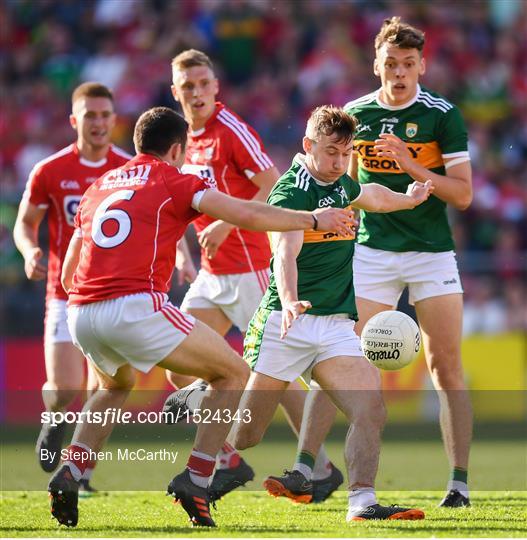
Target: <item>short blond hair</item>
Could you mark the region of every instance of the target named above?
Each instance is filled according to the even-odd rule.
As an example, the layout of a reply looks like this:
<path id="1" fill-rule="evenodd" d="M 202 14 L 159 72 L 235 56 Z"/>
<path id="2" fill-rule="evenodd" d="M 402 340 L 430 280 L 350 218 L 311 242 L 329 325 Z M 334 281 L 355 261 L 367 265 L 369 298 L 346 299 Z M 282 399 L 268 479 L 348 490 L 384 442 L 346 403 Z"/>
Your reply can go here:
<path id="1" fill-rule="evenodd" d="M 352 140 L 357 125 L 357 121 L 355 117 L 349 114 L 342 108 L 331 105 L 325 105 L 317 107 L 313 110 L 308 120 L 306 128 L 306 137 L 317 142 L 319 135 L 324 135 L 328 136 L 337 135 L 337 141 L 347 143 Z"/>
<path id="2" fill-rule="evenodd" d="M 386 43 L 397 46 L 403 49 L 416 49 L 421 53 L 425 43 L 425 36 L 424 32 L 406 23 L 402 22 L 400 17 L 395 16 L 390 19 L 385 19 L 381 28 L 375 39 L 375 49 L 379 50 L 385 42 Z"/>
<path id="3" fill-rule="evenodd" d="M 113 102 L 114 99 L 111 90 L 103 84 L 96 82 L 85 82 L 75 88 L 72 94 L 72 105 L 79 99 L 85 97 L 100 97 L 107 98 Z"/>
<path id="4" fill-rule="evenodd" d="M 204 66 L 208 67 L 213 71 L 213 66 L 212 62 L 208 56 L 204 52 L 194 49 L 189 49 L 180 53 L 173 58 L 171 64 L 173 70 L 180 70 L 189 68 L 197 66 Z"/>

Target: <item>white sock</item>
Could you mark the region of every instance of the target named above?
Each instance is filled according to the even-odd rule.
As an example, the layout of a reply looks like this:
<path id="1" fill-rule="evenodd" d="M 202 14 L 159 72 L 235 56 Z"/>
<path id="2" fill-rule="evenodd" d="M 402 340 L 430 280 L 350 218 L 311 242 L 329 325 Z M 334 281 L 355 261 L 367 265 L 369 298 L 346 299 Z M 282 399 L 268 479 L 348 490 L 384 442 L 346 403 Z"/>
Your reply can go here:
<path id="1" fill-rule="evenodd" d="M 358 510 L 356 511 L 362 510 L 367 507 L 373 505 L 377 504 L 377 501 L 374 487 L 365 487 L 363 488 L 359 488 L 348 492 L 348 500 L 349 508 L 351 511 Z"/>
<path id="2" fill-rule="evenodd" d="M 303 463 L 296 462 L 293 467 L 293 471 L 294 470 L 301 472 L 307 480 L 311 480 L 312 478 L 313 470 L 307 465 Z"/>
<path id="3" fill-rule="evenodd" d="M 329 459 L 325 450 L 324 446 L 321 446 L 316 458 L 315 463 L 313 470 L 312 480 L 321 480 L 329 477 L 331 473 L 331 463 Z"/>
<path id="4" fill-rule="evenodd" d="M 448 482 L 447 489 L 448 491 L 453 490 L 458 490 L 464 497 L 469 498 L 469 490 L 468 485 L 464 482 L 463 482 L 456 480 L 451 480 Z"/>

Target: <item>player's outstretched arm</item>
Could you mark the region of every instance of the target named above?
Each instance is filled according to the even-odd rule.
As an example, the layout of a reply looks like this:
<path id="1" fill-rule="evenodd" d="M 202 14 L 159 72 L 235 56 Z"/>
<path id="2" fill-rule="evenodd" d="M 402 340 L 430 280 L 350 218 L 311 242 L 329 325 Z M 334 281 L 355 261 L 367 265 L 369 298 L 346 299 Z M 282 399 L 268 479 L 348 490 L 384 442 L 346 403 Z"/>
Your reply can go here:
<path id="1" fill-rule="evenodd" d="M 73 285 L 73 276 L 79 261 L 82 244 L 82 238 L 78 235 L 76 230 L 70 241 L 63 264 L 61 276 L 61 283 L 67 294 Z"/>
<path id="2" fill-rule="evenodd" d="M 41 280 L 45 278 L 46 274 L 46 268 L 40 261 L 43 256 L 43 252 L 38 243 L 38 233 L 39 227 L 46 213 L 46 209 L 40 208 L 24 199 L 20 204 L 16 221 L 14 228 L 13 235 L 16 246 L 24 258 L 24 267 L 27 278 L 31 280 Z"/>
<path id="3" fill-rule="evenodd" d="M 431 181 L 429 180 L 424 183 L 416 182 L 409 185 L 406 194 L 395 192 L 384 186 L 375 183 L 362 185 L 360 195 L 352 204 L 351 206 L 371 212 L 384 213 L 402 210 L 406 210 L 414 208 L 426 200 L 434 189 Z"/>
<path id="4" fill-rule="evenodd" d="M 282 231 L 314 229 L 324 231 L 334 231 L 343 236 L 350 236 L 354 234 L 351 228 L 354 216 L 351 210 L 329 208 L 317 210 L 313 212 L 289 210 L 254 201 L 246 201 L 234 198 L 215 190 L 207 190 L 201 199 L 199 205 L 199 211 L 212 217 L 223 220 L 249 230 L 266 231 Z"/>

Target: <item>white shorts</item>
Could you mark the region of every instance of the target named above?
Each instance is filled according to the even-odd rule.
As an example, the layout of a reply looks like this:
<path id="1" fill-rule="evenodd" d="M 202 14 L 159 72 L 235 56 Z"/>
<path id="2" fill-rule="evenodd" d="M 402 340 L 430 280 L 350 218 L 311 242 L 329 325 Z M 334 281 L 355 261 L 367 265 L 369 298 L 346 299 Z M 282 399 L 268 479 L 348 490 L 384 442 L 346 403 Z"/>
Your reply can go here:
<path id="1" fill-rule="evenodd" d="M 222 310 L 230 321 L 243 332 L 247 331 L 248 324 L 259 305 L 261 299 L 266 290 L 269 283 L 269 269 L 239 274 L 215 275 L 201 269 L 196 279 L 190 286 L 181 304 L 181 310 L 186 311 L 194 308 L 203 309 L 218 308 Z"/>
<path id="2" fill-rule="evenodd" d="M 417 302 L 427 298 L 463 292 L 455 254 L 453 251 L 433 253 L 423 252 L 393 252 L 374 249 L 361 245 L 356 245 L 353 261 L 353 272 L 355 293 L 357 297 L 396 307 L 404 289 L 407 285 L 409 289 L 409 302 L 412 306 Z"/>
<path id="3" fill-rule="evenodd" d="M 51 299 L 46 304 L 46 310 L 44 324 L 45 328 L 44 333 L 44 338 L 46 343 L 72 343 L 72 339 L 67 324 L 67 301 L 59 299 Z"/>
<path id="4" fill-rule="evenodd" d="M 264 374 L 283 381 L 291 382 L 301 376 L 309 381 L 312 368 L 318 363 L 337 356 L 364 357 L 360 340 L 354 330 L 355 322 L 345 314 L 322 316 L 302 314 L 292 325 L 284 339 L 280 339 L 282 312 L 259 309 L 252 320 L 244 342 L 244 358 L 250 365 L 253 371 Z"/>
<path id="5" fill-rule="evenodd" d="M 103 371 L 110 375 L 114 375 L 120 366 L 127 364 L 145 373 L 169 355 L 187 336 L 193 328 L 195 320 L 192 316 L 183 313 L 169 301 L 165 293 L 140 293 L 83 305 L 68 306 L 68 324 L 74 344 L 93 362 Z"/>

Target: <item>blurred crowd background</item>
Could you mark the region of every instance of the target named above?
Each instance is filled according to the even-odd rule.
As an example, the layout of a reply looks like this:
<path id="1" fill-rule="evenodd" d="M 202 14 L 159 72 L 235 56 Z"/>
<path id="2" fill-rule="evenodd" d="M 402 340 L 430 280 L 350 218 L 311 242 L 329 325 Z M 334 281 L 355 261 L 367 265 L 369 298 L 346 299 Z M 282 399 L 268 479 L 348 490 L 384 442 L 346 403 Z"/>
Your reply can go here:
<path id="1" fill-rule="evenodd" d="M 475 199 L 468 211 L 450 213 L 466 295 L 465 334 L 525 330 L 527 326 L 526 268 L 527 264 L 527 32 L 527 1 L 523 0 L 405 0 L 1 0 L 0 5 L 0 189 L 0 287 L 0 325 L 4 336 L 41 335 L 44 306 L 44 284 L 26 281 L 22 261 L 12 241 L 12 230 L 20 197 L 33 164 L 75 140 L 68 122 L 71 90 L 82 81 L 97 80 L 113 88 L 119 120 L 113 136 L 116 144 L 132 152 L 132 131 L 135 120 L 144 109 L 156 105 L 176 106 L 170 94 L 170 59 L 189 46 L 202 49 L 213 58 L 220 81 L 220 98 L 258 130 L 278 168 L 284 172 L 300 145 L 307 116 L 312 107 L 325 103 L 341 105 L 379 87 L 372 71 L 374 37 L 384 18 L 396 15 L 426 31 L 427 73 L 421 83 L 447 97 L 461 107 L 469 129 Z M 178 302 L 184 290 L 174 286 L 173 295 Z"/>

